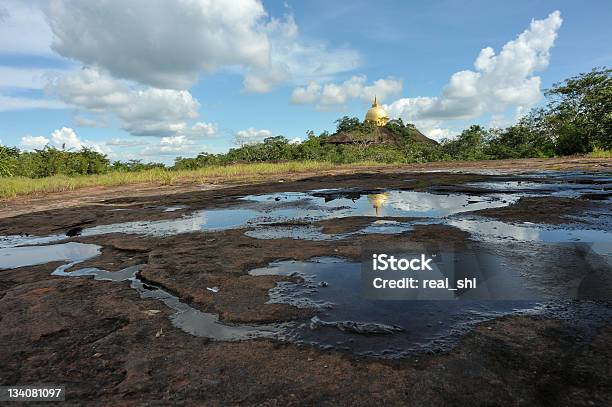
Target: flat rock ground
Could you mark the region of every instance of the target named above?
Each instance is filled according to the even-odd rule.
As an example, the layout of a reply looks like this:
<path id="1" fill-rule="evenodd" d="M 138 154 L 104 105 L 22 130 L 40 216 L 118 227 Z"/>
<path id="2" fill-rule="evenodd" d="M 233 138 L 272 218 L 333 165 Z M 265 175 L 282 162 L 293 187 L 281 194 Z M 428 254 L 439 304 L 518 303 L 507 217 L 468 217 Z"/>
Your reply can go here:
<path id="1" fill-rule="evenodd" d="M 239 342 L 218 342 L 192 336 L 174 327 L 168 317 L 173 312 L 158 301 L 142 299 L 128 284 L 50 276 L 59 263 L 0 270 L 0 380 L 1 384 L 64 383 L 67 388 L 67 404 L 82 405 L 381 405 L 551 405 L 612 405 L 612 325 L 608 322 L 591 329 L 559 319 L 521 316 L 503 317 L 478 325 L 450 351 L 416 355 L 398 360 L 363 358 L 348 353 L 262 339 Z M 245 228 L 212 232 L 203 231 L 164 237 L 117 234 L 71 238 L 75 241 L 102 245 L 102 254 L 80 265 L 115 271 L 136 264 L 145 264 L 139 276 L 168 290 L 197 309 L 218 314 L 224 322 L 257 324 L 310 317 L 314 312 L 281 304 L 267 304 L 268 292 L 281 276 L 249 276 L 246 271 L 282 259 L 306 260 L 312 257 L 330 255 L 359 259 L 360 247 L 371 242 L 427 242 L 441 239 L 460 245 L 470 241 L 470 234 L 449 226 L 424 225 L 399 235 L 354 235 L 335 241 L 258 240 L 244 235 Z M 262 184 L 175 188 L 171 191 L 122 191 L 112 194 L 82 192 L 90 197 L 79 204 L 72 193 L 65 197 L 71 204 L 61 205 L 61 197 L 29 199 L 27 212 L 12 208 L 18 201 L 4 202 L 8 210 L 0 216 L 0 235 L 26 234 L 43 235 L 64 233 L 69 229 L 137 220 L 173 219 L 200 208 L 229 208 L 243 195 L 331 188 L 387 188 L 421 190 L 445 187 L 455 191 L 468 190 L 465 182 L 492 180 L 495 176 L 438 172 L 423 173 L 399 168 L 391 171 L 304 177 L 285 182 L 271 181 Z M 526 199 L 504 209 L 483 211 L 482 215 L 509 222 L 562 223 L 588 206 L 603 204 L 595 200 L 546 197 Z M 356 231 L 373 220 L 367 216 L 317 222 L 327 234 Z M 581 164 L 580 168 L 609 170 L 609 161 Z M 182 204 L 188 208 L 169 213 L 155 208 Z M 224 287 L 216 294 L 205 289 L 212 286 Z M 524 170 L 543 166 L 524 164 Z"/>

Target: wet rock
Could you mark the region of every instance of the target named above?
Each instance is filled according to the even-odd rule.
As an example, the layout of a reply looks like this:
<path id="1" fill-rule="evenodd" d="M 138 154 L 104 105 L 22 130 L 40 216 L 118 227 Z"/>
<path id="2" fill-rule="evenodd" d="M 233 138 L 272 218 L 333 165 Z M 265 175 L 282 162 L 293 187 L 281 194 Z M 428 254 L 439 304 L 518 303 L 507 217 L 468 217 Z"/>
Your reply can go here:
<path id="1" fill-rule="evenodd" d="M 331 327 L 336 328 L 342 331 L 360 334 L 392 334 L 406 331 L 404 328 L 394 325 L 389 325 L 377 323 L 373 323 L 352 321 L 324 321 L 316 316 L 311 319 L 310 328 L 314 330 L 323 327 Z"/>
<path id="2" fill-rule="evenodd" d="M 81 235 L 83 228 L 81 227 L 75 227 L 68 229 L 66 232 L 66 236 L 71 237 L 73 237 Z"/>

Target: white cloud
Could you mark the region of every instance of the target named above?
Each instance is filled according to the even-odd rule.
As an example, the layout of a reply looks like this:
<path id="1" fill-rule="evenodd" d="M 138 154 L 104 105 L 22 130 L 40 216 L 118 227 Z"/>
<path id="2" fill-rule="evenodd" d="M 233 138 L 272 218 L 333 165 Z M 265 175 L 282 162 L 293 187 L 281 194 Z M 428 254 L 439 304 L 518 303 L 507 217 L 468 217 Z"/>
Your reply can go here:
<path id="1" fill-rule="evenodd" d="M 43 136 L 36 136 L 26 135 L 21 138 L 20 147 L 25 150 L 29 150 L 40 149 L 44 148 L 50 141 L 49 139 Z"/>
<path id="2" fill-rule="evenodd" d="M 69 150 L 79 150 L 84 147 L 91 149 L 102 154 L 109 154 L 113 152 L 105 143 L 101 143 L 89 141 L 82 141 L 77 135 L 72 128 L 62 127 L 61 129 L 57 129 L 52 132 L 50 139 L 44 136 L 38 136 L 26 135 L 21 138 L 20 147 L 25 150 L 41 149 L 48 145 L 52 145 L 58 148 Z"/>
<path id="3" fill-rule="evenodd" d="M 249 128 L 247 129 L 238 131 L 234 136 L 234 144 L 239 146 L 261 142 L 266 138 L 274 136 L 274 135 L 271 131 L 266 129 L 262 129 Z"/>
<path id="4" fill-rule="evenodd" d="M 424 121 L 431 125 L 440 124 L 443 120 L 472 119 L 486 113 L 499 113 L 511 108 L 523 111 L 533 105 L 541 98 L 540 77 L 533 74 L 545 69 L 548 65 L 552 48 L 562 21 L 560 11 L 555 11 L 543 20 L 532 20 L 530 27 L 513 40 L 505 44 L 497 56 L 491 46 L 481 50 L 474 63 L 475 71 L 465 70 L 454 73 L 440 96 L 428 97 L 403 98 L 385 106 L 390 117 L 401 117 L 406 120 L 415 122 Z"/>
<path id="5" fill-rule="evenodd" d="M 45 17 L 37 2 L 32 1 L 14 0 L 0 0 L 0 51 L 8 53 L 50 55 L 51 51 L 50 47 L 52 35 L 48 25 L 46 24 Z"/>
<path id="6" fill-rule="evenodd" d="M 48 93 L 56 96 L 65 103 L 87 111 L 103 115 L 113 114 L 120 120 L 122 128 L 135 136 L 169 136 L 181 131 L 188 129 L 188 121 L 198 118 L 199 102 L 187 91 L 151 88 L 139 89 L 129 82 L 118 80 L 94 68 L 85 68 L 71 74 L 55 75 L 50 81 L 46 89 Z"/>
<path id="7" fill-rule="evenodd" d="M 397 93 L 401 92 L 403 85 L 401 80 L 395 79 L 390 77 L 386 79 L 378 79 L 368 86 L 366 75 L 352 77 L 346 81 L 339 84 L 331 83 L 321 85 L 312 80 L 306 87 L 298 87 L 293 90 L 291 102 L 297 104 L 316 103 L 317 108 L 326 110 L 335 109 L 341 109 L 346 102 L 350 99 L 359 99 L 367 102 L 372 100 L 376 96 L 380 100 Z"/>
<path id="8" fill-rule="evenodd" d="M 66 149 L 72 149 L 76 150 L 80 149 L 85 146 L 82 142 L 77 136 L 73 129 L 65 127 L 60 128 L 52 132 L 51 137 L 54 144 L 58 146 L 62 146 Z"/>
<path id="9" fill-rule="evenodd" d="M 124 0 L 120 2 L 108 2 L 94 7 L 89 0 L 52 0 L 47 10 L 48 21 L 54 34 L 52 48 L 61 55 L 78 60 L 88 65 L 96 65 L 106 69 L 115 76 L 162 88 L 186 89 L 196 82 L 201 71 L 209 72 L 228 65 L 244 65 L 265 66 L 269 55 L 269 42 L 260 24 L 266 15 L 263 5 L 257 0 L 234 0 L 230 2 L 219 0 L 160 1 L 134 0 Z M 106 35 L 106 33 L 123 33 L 127 35 Z"/>
<path id="10" fill-rule="evenodd" d="M 217 135 L 218 130 L 216 124 L 210 123 L 201 122 L 197 122 L 190 128 L 190 135 L 197 137 L 213 137 Z"/>
<path id="11" fill-rule="evenodd" d="M 206 147 L 202 145 L 196 140 L 183 135 L 174 135 L 176 136 L 162 137 L 158 143 L 148 146 L 143 150 L 142 155 L 149 157 L 162 156 L 174 156 L 184 155 L 191 156 L 196 154 L 201 151 L 205 151 Z"/>
<path id="12" fill-rule="evenodd" d="M 0 111 L 26 110 L 27 109 L 63 109 L 67 108 L 66 104 L 56 100 L 42 99 L 0 95 Z"/>
<path id="13" fill-rule="evenodd" d="M 262 28 L 267 36 L 270 46 L 269 61 L 263 66 L 251 66 L 247 67 L 244 83 L 245 90 L 253 92 L 269 92 L 275 84 L 286 82 L 303 83 L 312 80 L 331 80 L 337 74 L 353 70 L 361 64 L 361 57 L 356 51 L 344 48 L 330 49 L 326 43 L 312 41 L 306 42 L 299 38 L 299 29 L 292 15 L 287 15 L 284 20 L 274 18 Z"/>
<path id="14" fill-rule="evenodd" d="M 51 0 L 46 12 L 53 35 L 52 48 L 61 55 L 81 62 L 86 65 L 103 68 L 115 77 L 127 79 L 158 88 L 187 89 L 196 82 L 201 72 L 211 72 L 221 69 L 237 69 L 245 75 L 244 86 L 247 91 L 266 92 L 279 83 L 296 80 L 303 82 L 305 78 L 323 78 L 353 69 L 360 63 L 358 52 L 346 49 L 329 49 L 327 44 L 300 40 L 297 25 L 290 14 L 283 19 L 270 18 L 260 0 L 190 0 L 172 1 L 124 0 L 120 2 L 109 2 L 93 7 L 89 0 Z M 126 35 L 106 35 L 110 33 L 126 33 Z"/>
<path id="15" fill-rule="evenodd" d="M 435 140 L 440 141 L 441 139 L 450 138 L 456 134 L 458 133 L 452 131 L 451 129 L 445 128 L 421 128 L 420 130 L 428 137 Z"/>

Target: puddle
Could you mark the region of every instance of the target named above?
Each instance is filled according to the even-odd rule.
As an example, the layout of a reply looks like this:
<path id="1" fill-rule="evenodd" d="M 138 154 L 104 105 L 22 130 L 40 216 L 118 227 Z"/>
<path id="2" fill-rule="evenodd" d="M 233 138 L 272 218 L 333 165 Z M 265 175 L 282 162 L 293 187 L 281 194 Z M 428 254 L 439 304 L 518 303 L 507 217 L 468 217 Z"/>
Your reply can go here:
<path id="1" fill-rule="evenodd" d="M 0 269 L 9 269 L 58 261 L 68 262 L 56 268 L 51 274 L 55 276 L 72 277 L 92 277 L 96 280 L 103 281 L 122 282 L 129 281 L 131 288 L 135 289 L 142 298 L 159 300 L 175 312 L 170 318 L 174 326 L 192 335 L 223 341 L 234 341 L 259 338 L 271 338 L 279 336 L 282 324 L 254 326 L 246 325 L 232 325 L 221 323 L 216 314 L 202 312 L 180 301 L 177 297 L 158 287 L 141 281 L 136 274 L 143 265 L 133 266 L 114 272 L 93 268 L 84 268 L 71 271 L 67 271 L 76 265 L 100 254 L 101 247 L 97 245 L 71 242 L 57 245 L 6 248 L 0 249 Z"/>
<path id="2" fill-rule="evenodd" d="M 248 274 L 255 275 L 273 274 L 282 275 L 298 275 L 305 279 L 303 283 L 280 282 L 270 292 L 270 303 L 286 303 L 300 307 L 310 307 L 321 311 L 315 318 L 287 329 L 286 335 L 291 342 L 314 345 L 324 348 L 344 350 L 363 355 L 381 357 L 401 357 L 433 348 L 449 349 L 460 336 L 475 324 L 498 316 L 535 308 L 539 304 L 532 301 L 381 301 L 363 299 L 361 293 L 360 263 L 346 262 L 339 259 L 319 258 L 307 262 L 289 261 L 272 263 L 269 267 L 253 270 Z M 323 281 L 328 284 L 324 287 L 320 287 Z"/>
<path id="3" fill-rule="evenodd" d="M 276 206 L 285 202 L 302 202 L 304 207 L 310 206 L 317 210 L 331 212 L 315 214 L 318 218 L 334 218 L 351 216 L 406 217 L 445 217 L 456 213 L 507 206 L 518 200 L 519 196 L 494 194 L 483 196 L 475 196 L 464 194 L 435 194 L 427 192 L 413 191 L 379 191 L 368 193 L 364 193 L 354 190 L 326 190 L 309 193 L 285 193 L 244 197 L 243 200 Z M 290 212 L 286 213 L 287 217 L 294 219 L 301 219 L 300 212 Z M 278 211 L 272 211 L 273 216 Z M 307 215 L 311 215 L 308 210 Z"/>
<path id="4" fill-rule="evenodd" d="M 519 199 L 519 195 L 511 194 L 492 194 L 484 196 L 472 196 L 464 194 L 437 194 L 413 191 L 391 191 L 363 194 L 357 191 L 339 191 L 303 193 L 289 192 L 269 195 L 247 196 L 239 199 L 240 203 L 226 209 L 199 210 L 175 219 L 152 221 L 136 221 L 90 227 L 80 230 L 80 236 L 92 236 L 115 233 L 146 235 L 159 237 L 199 231 L 216 231 L 237 228 L 263 226 L 269 228 L 260 232 L 262 237 L 274 232 L 266 225 L 295 221 L 311 222 L 321 220 L 357 216 L 439 218 L 468 211 L 507 206 Z M 27 236 L 5 236 L 0 239 L 0 247 L 9 247 L 47 243 L 65 239 L 66 235 L 54 235 L 45 237 Z M 400 233 L 408 229 L 406 225 L 377 223 L 362 233 Z M 286 232 L 281 229 L 277 232 L 282 236 Z M 325 235 L 316 237 L 325 239 Z"/>
<path id="5" fill-rule="evenodd" d="M 114 233 L 136 234 L 154 236 L 165 236 L 207 230 L 218 230 L 235 228 L 243 226 L 250 220 L 255 218 L 260 215 L 257 211 L 249 209 L 226 209 L 198 211 L 193 214 L 175 219 L 155 221 L 139 221 L 97 226 L 89 228 L 83 229 L 82 236 L 91 236 Z"/>
<path id="6" fill-rule="evenodd" d="M 592 194 L 598 194 L 603 193 L 612 189 L 612 182 L 605 180 L 601 180 L 602 183 L 596 184 L 588 183 L 584 184 L 580 183 L 571 183 L 566 180 L 560 180 L 557 182 L 536 182 L 522 181 L 476 182 L 462 184 L 466 186 L 499 192 L 513 193 L 518 192 L 523 192 L 533 196 L 544 195 L 563 197 L 575 198 L 587 193 Z"/>
<path id="7" fill-rule="evenodd" d="M 100 254 L 100 246 L 73 242 L 69 242 L 61 245 L 36 246 L 30 247 L 16 247 L 0 248 L 0 269 L 9 269 L 42 264 L 59 261 L 80 262 L 94 257 Z"/>
<path id="8" fill-rule="evenodd" d="M 577 242 L 593 243 L 592 249 L 599 254 L 612 257 L 610 250 L 612 241 L 612 231 L 574 227 L 549 227 L 527 223 L 521 225 L 511 224 L 479 217 L 469 217 L 471 218 L 445 220 L 445 224 L 457 227 L 471 234 L 477 239 L 488 242 L 498 242 L 516 241 L 550 243 Z"/>
<path id="9" fill-rule="evenodd" d="M 546 192 L 554 195 L 575 197 L 585 193 L 600 193 L 608 188 L 612 179 L 576 173 L 563 175 L 546 173 L 546 182 L 518 181 L 477 182 L 465 185 L 490 191 L 484 194 L 440 193 L 394 190 L 345 190 L 333 189 L 246 196 L 229 208 L 194 211 L 175 219 L 154 221 L 137 221 L 83 228 L 80 235 L 87 236 L 120 233 L 156 236 L 160 237 L 184 233 L 248 227 L 247 235 L 259 239 L 333 240 L 361 234 L 397 234 L 409 231 L 417 224 L 447 224 L 468 232 L 481 244 L 498 248 L 492 252 L 494 266 L 489 277 L 511 293 L 520 289 L 518 281 L 526 263 L 532 260 L 530 250 L 550 243 L 573 242 L 593 243 L 592 250 L 609 261 L 612 257 L 612 224 L 607 213 L 586 212 L 575 217 L 577 225 L 549 226 L 529 224 L 510 224 L 463 213 L 470 211 L 508 206 L 523 196 Z M 552 312 L 562 301 L 556 301 L 554 306 L 533 300 L 494 301 L 472 300 L 450 301 L 385 301 L 367 300 L 361 296 L 361 264 L 334 258 L 317 258 L 305 262 L 289 261 L 272 263 L 269 267 L 251 270 L 250 274 L 300 275 L 303 283 L 280 282 L 270 292 L 270 302 L 318 309 L 319 315 L 311 320 L 266 326 L 231 325 L 220 322 L 217 315 L 202 312 L 182 302 L 175 296 L 158 287 L 143 283 L 136 275 L 141 265 L 114 272 L 91 268 L 69 271 L 76 264 L 100 254 L 100 246 L 72 242 L 43 246 L 67 238 L 64 234 L 47 236 L 0 236 L 0 270 L 59 261 L 68 262 L 54 271 L 53 275 L 69 277 L 92 277 L 96 280 L 126 282 L 143 298 L 159 300 L 175 312 L 170 317 L 174 326 L 190 334 L 217 340 L 234 340 L 269 338 L 344 350 L 359 354 L 381 357 L 401 357 L 415 352 L 449 349 L 460 336 L 477 323 L 507 314 Z M 363 216 L 419 219 L 412 222 L 400 220 L 378 220 L 358 231 L 334 235 L 325 233 L 310 222 L 351 216 Z M 548 272 L 544 263 L 537 271 L 525 277 L 536 287 L 543 288 L 549 276 L 537 275 Z M 156 207 L 167 212 L 189 209 L 181 205 Z M 591 310 L 610 313 L 609 307 L 593 305 Z M 573 310 L 583 305 L 574 304 L 565 307 Z M 548 260 L 555 262 L 555 257 L 549 253 Z M 297 225 L 277 225 L 294 221 Z M 512 242 L 522 243 L 517 250 Z"/>
<path id="10" fill-rule="evenodd" d="M 383 300 L 370 300 L 363 297 L 361 290 L 361 264 L 331 257 L 315 258 L 308 261 L 284 261 L 272 263 L 267 267 L 252 270 L 248 273 L 255 276 L 264 275 L 299 276 L 304 280 L 298 283 L 282 281 L 269 291 L 269 303 L 283 303 L 298 307 L 315 309 L 319 312 L 315 318 L 286 328 L 285 336 L 293 343 L 314 345 L 326 349 L 342 350 L 366 356 L 397 358 L 426 351 L 450 349 L 464 333 L 472 329 L 474 325 L 503 315 L 552 312 L 568 298 L 564 290 L 572 291 L 572 281 L 559 283 L 560 289 L 544 284 L 538 279 L 532 280 L 522 272 L 525 265 L 519 261 L 497 255 L 494 250 L 478 252 L 479 261 L 485 260 L 487 264 L 478 280 L 484 282 L 479 289 L 495 293 L 496 298 L 514 298 L 510 300 L 474 300 L 475 296 L 468 292 L 463 300 Z M 558 277 L 557 270 L 548 271 L 545 263 L 531 273 L 540 276 L 552 273 L 554 278 Z M 601 305 L 602 309 L 597 312 L 610 312 L 606 305 Z M 577 270 L 570 270 L 570 274 L 583 273 Z M 459 256 L 472 254 L 463 252 Z"/>
<path id="11" fill-rule="evenodd" d="M 232 325 L 221 323 L 216 314 L 202 312 L 182 302 L 174 295 L 150 283 L 144 283 L 136 276 L 142 265 L 132 266 L 116 272 L 110 272 L 95 268 L 86 268 L 68 272 L 66 271 L 77 263 L 73 262 L 59 267 L 51 275 L 70 277 L 82 277 L 93 276 L 95 280 L 118 282 L 130 281 L 130 287 L 136 290 L 142 299 L 154 299 L 162 302 L 175 312 L 170 318 L 174 326 L 192 335 L 222 341 L 234 341 L 277 336 L 281 325 L 254 326 L 244 325 Z"/>

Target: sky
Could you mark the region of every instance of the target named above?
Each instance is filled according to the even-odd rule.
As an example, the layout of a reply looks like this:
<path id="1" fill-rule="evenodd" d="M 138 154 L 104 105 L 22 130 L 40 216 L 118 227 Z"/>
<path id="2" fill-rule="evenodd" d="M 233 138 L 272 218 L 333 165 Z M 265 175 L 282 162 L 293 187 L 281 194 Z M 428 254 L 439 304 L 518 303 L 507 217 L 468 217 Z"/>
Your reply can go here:
<path id="1" fill-rule="evenodd" d="M 191 157 L 201 152 L 221 153 L 241 142 L 254 142 L 280 134 L 297 143 L 309 132 L 335 131 L 335 119 L 345 115 L 363 118 L 374 94 L 392 117 L 416 124 L 425 134 L 438 140 L 453 137 L 472 123 L 494 128 L 510 125 L 535 106 L 544 103 L 543 90 L 564 79 L 599 66 L 612 66 L 612 4 L 608 1 L 385 1 L 334 2 L 321 0 L 298 1 L 220 0 L 47 0 L 0 0 L 0 144 L 31 150 L 47 145 L 76 149 L 86 146 L 107 155 L 113 160 L 139 160 L 172 163 L 176 156 Z"/>

